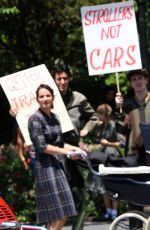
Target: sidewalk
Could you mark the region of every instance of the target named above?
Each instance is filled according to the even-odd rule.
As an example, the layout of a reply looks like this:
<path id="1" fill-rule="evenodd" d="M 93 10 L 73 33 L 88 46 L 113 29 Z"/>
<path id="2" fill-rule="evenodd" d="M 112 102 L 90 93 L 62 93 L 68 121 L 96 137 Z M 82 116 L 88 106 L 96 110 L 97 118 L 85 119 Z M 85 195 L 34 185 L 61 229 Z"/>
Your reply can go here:
<path id="1" fill-rule="evenodd" d="M 108 222 L 85 222 L 84 226 L 84 230 L 101 230 L 99 229 L 104 230 L 108 230 L 110 225 L 110 223 Z M 64 226 L 63 229 L 64 230 L 71 230 L 72 228 L 69 224 L 68 226 Z"/>
<path id="2" fill-rule="evenodd" d="M 84 226 L 84 230 L 109 230 L 109 229 L 111 222 L 107 222 L 99 221 L 100 222 L 96 221 L 97 222 L 93 221 L 85 221 Z M 150 215 L 150 206 L 146 206 L 148 207 L 144 207 L 144 212 Z M 69 224 L 65 226 L 64 225 L 63 230 L 71 230 L 72 228 L 71 224 Z"/>

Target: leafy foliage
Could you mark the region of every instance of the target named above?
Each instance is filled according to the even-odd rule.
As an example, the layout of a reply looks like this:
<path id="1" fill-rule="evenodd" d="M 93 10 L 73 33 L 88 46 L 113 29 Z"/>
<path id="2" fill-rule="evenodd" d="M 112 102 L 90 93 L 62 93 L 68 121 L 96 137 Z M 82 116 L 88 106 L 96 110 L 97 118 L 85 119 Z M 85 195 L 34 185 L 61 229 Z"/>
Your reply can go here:
<path id="1" fill-rule="evenodd" d="M 87 82 L 88 74 L 87 65 L 81 19 L 80 8 L 83 6 L 97 5 L 106 3 L 106 1 L 102 0 L 91 1 L 89 0 L 77 0 L 79 1 L 72 0 L 68 1 L 60 0 L 51 1 L 45 0 L 42 1 L 38 0 L 17 0 L 13 1 L 3 0 L 0 3 L 0 55 L 1 59 L 0 68 L 0 75 L 2 76 L 43 63 L 51 70 L 52 67 L 55 60 L 62 59 L 68 63 L 71 68 L 73 79 L 80 78 Z M 125 73 L 121 74 L 120 81 L 121 89 L 123 84 L 123 92 L 127 91 L 126 81 L 121 79 L 123 75 L 125 80 Z M 101 83 L 110 85 L 114 76 L 113 74 L 107 75 L 108 80 Z M 149 2 L 147 3 L 148 9 L 146 18 L 149 27 Z M 90 84 L 94 84 L 96 77 L 92 77 Z M 107 3 L 118 2 L 118 0 L 109 0 Z M 137 9 L 137 1 L 134 1 L 136 9 Z"/>
<path id="2" fill-rule="evenodd" d="M 45 63 L 50 70 L 56 59 L 63 59 L 71 66 L 73 75 L 86 79 L 88 75 L 84 41 L 81 20 L 80 7 L 85 6 L 103 4 L 107 2 L 103 0 L 96 1 L 84 0 L 77 0 L 79 1 L 72 0 L 68 1 L 60 0 L 51 1 L 45 0 L 42 1 L 38 0 L 18 0 L 14 1 L 2 0 L 0 4 L 0 56 L 2 60 L 0 64 L 0 72 L 1 76 L 20 70 L 43 63 Z M 119 2 L 116 0 L 110 0 L 106 3 Z"/>
<path id="3" fill-rule="evenodd" d="M 17 217 L 18 220 L 23 222 L 28 221 L 35 221 L 35 195 L 34 184 L 32 176 L 31 170 L 25 170 L 21 162 L 18 157 L 16 147 L 12 145 L 8 145 L 10 146 L 1 146 L 0 163 L 0 176 L 1 180 L 0 185 L 0 189 L 1 195 L 3 198 L 11 208 Z"/>

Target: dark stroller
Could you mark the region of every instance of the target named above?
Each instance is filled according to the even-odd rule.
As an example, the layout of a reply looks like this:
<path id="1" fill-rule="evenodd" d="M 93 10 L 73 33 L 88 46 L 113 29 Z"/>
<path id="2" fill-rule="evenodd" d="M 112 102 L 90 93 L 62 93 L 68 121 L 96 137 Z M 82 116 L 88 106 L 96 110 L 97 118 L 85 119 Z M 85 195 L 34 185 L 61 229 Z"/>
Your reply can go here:
<path id="1" fill-rule="evenodd" d="M 116 200 L 120 200 L 127 201 L 134 204 L 142 206 L 150 206 L 150 166 L 136 166 L 136 158 L 134 163 L 131 155 L 131 163 L 130 158 L 126 160 L 126 158 L 114 159 L 110 156 L 107 160 L 107 163 L 111 165 L 118 166 L 116 167 L 106 167 L 102 164 L 99 165 L 99 171 L 97 172 L 93 169 L 92 165 L 88 158 L 86 161 L 91 172 L 102 177 L 103 183 L 109 197 Z M 128 212 L 117 217 L 112 223 L 109 230 L 133 229 L 144 230 L 150 230 L 150 220 L 146 213 L 135 210 Z M 150 125 L 144 124 L 140 124 L 146 150 L 147 153 L 150 153 Z M 134 227 L 131 227 L 131 223 L 137 223 L 137 225 L 134 224 Z M 126 164 L 130 162 L 130 165 Z M 122 162 L 124 167 L 122 167 Z"/>

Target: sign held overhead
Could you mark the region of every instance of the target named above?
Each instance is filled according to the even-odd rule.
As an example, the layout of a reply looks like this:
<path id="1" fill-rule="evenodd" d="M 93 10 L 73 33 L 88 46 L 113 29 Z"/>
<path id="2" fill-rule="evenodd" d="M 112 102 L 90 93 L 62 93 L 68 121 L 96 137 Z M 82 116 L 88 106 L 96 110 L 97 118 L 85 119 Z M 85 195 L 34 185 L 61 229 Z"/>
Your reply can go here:
<path id="1" fill-rule="evenodd" d="M 82 7 L 81 10 L 82 21 L 83 29 L 85 44 L 89 75 L 96 75 L 108 73 L 118 72 L 131 70 L 138 69 L 142 68 L 138 37 L 134 8 L 132 0 L 131 1 L 123 2 L 92 6 Z"/>

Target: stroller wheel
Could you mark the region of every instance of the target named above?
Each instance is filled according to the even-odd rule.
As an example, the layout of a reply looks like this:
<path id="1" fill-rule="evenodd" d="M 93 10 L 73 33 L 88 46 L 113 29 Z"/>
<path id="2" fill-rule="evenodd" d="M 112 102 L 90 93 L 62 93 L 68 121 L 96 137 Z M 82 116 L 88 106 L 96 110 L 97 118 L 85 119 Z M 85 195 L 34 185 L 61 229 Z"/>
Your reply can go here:
<path id="1" fill-rule="evenodd" d="M 146 224 L 146 228 L 144 229 L 149 230 L 150 228 L 150 216 L 149 216 Z"/>
<path id="2" fill-rule="evenodd" d="M 131 230 L 145 230 L 146 228 L 147 221 L 148 219 L 148 215 L 145 213 L 141 211 L 138 211 L 134 210 L 125 213 L 117 217 L 111 224 L 109 228 L 109 230 L 124 230 L 122 229 Z"/>

